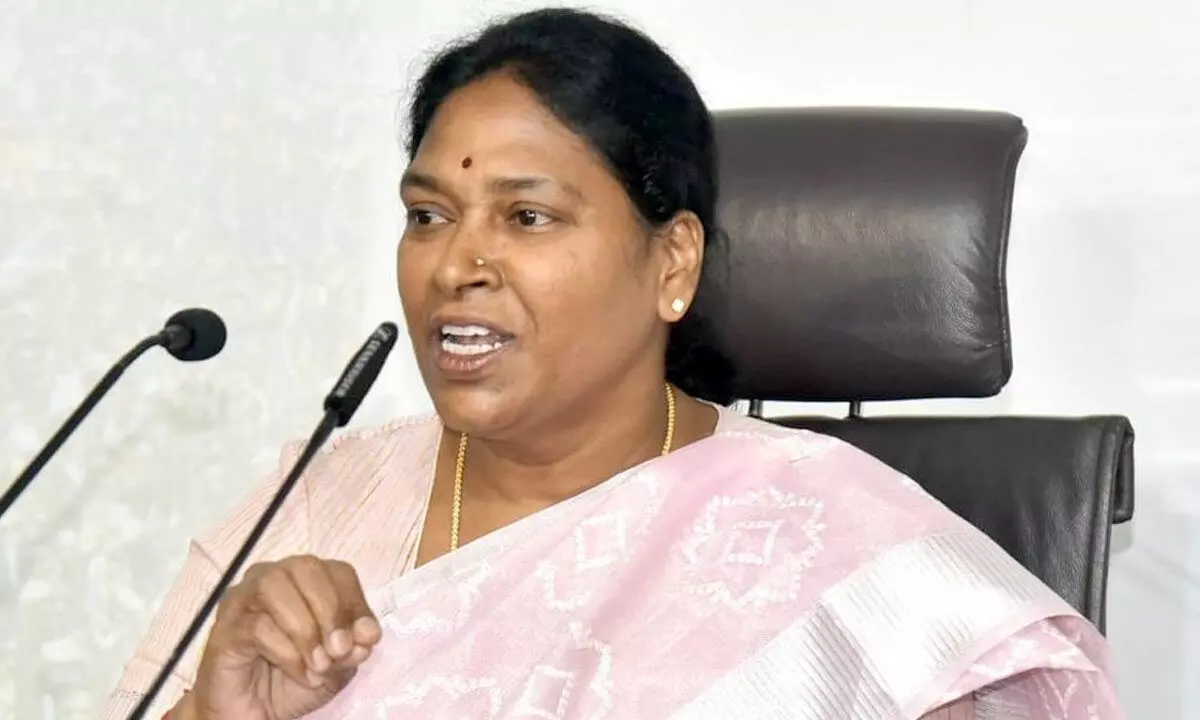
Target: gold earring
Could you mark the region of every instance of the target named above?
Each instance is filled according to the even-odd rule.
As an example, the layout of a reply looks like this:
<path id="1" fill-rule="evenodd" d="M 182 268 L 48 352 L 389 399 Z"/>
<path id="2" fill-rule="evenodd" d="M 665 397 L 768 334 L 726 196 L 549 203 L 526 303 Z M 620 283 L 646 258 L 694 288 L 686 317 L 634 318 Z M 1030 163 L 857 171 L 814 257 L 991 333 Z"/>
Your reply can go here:
<path id="1" fill-rule="evenodd" d="M 673 312 L 677 314 L 682 314 L 685 308 L 686 308 L 686 304 L 684 300 L 680 298 L 675 298 L 672 302 L 670 307 Z"/>

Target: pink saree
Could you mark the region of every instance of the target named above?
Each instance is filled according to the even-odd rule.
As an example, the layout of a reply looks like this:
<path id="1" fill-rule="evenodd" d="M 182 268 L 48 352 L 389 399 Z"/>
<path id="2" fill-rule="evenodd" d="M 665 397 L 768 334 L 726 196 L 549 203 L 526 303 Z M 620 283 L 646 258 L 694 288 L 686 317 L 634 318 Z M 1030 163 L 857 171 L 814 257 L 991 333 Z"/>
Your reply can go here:
<path id="1" fill-rule="evenodd" d="M 1038 720 L 1119 717 L 1106 669 L 1105 645 L 1094 629 L 980 533 L 939 506 L 910 481 L 849 446 L 825 437 L 728 417 L 721 432 L 709 439 L 638 467 L 545 512 L 537 514 L 402 576 L 374 594 L 386 638 L 349 689 L 312 719 L 421 718 L 777 718 L 821 720 L 917 718 L 958 701 L 943 717 Z"/>
<path id="2" fill-rule="evenodd" d="M 905 477 L 839 440 L 777 427 L 725 411 L 714 436 L 620 474 L 576 497 L 477 540 L 420 568 L 412 569 L 441 429 L 436 420 L 408 420 L 374 432 L 345 436 L 319 458 L 262 546 L 260 560 L 305 553 L 346 560 L 357 568 L 384 629 L 384 640 L 348 688 L 311 720 L 473 718 L 607 719 L 970 720 L 1106 720 L 1122 717 L 1109 677 L 1106 643 L 1090 625 L 976 529 L 950 513 Z M 219 531 L 200 541 L 108 706 L 106 720 L 124 718 L 279 480 L 268 481 Z M 162 700 L 169 704 L 188 686 L 197 653 L 195 648 Z"/>

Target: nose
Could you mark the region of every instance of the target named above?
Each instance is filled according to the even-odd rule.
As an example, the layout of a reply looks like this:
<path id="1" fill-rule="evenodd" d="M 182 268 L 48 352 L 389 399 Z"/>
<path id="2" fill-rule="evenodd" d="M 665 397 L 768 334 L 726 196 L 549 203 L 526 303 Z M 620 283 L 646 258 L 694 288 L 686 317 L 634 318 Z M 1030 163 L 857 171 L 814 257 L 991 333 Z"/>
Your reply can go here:
<path id="1" fill-rule="evenodd" d="M 433 275 L 433 281 L 441 293 L 448 297 L 458 298 L 475 291 L 486 291 L 498 287 L 502 279 L 497 266 L 490 260 L 485 239 L 485 229 L 461 220 L 452 229 Z"/>

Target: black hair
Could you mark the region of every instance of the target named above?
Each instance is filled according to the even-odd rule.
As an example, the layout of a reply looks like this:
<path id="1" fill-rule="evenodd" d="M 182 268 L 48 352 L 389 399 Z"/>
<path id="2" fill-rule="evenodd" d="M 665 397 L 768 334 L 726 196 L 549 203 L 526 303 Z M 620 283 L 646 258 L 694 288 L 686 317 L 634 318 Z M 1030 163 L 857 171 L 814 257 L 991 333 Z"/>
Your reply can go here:
<path id="1" fill-rule="evenodd" d="M 590 145 L 608 165 L 645 221 L 660 226 L 681 211 L 693 211 L 705 229 L 705 260 L 698 294 L 688 313 L 671 328 L 666 360 L 667 379 L 690 395 L 725 405 L 733 400 L 733 367 L 714 340 L 709 296 L 724 257 L 724 237 L 716 227 L 717 176 L 712 117 L 689 76 L 659 45 L 642 33 L 618 21 L 585 11 L 557 8 L 522 13 L 498 22 L 437 54 L 419 80 L 409 110 L 408 154 L 412 160 L 438 108 L 453 92 L 491 74 L 504 71 L 528 87 L 551 113 Z"/>

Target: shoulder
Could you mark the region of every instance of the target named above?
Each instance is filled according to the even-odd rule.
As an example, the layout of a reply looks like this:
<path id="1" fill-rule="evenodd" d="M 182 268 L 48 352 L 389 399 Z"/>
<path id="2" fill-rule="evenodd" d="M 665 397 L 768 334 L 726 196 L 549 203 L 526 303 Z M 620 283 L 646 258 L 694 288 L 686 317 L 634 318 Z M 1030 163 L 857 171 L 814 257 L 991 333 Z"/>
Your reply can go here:
<path id="1" fill-rule="evenodd" d="M 350 509 L 368 508 L 367 499 L 390 494 L 398 502 L 419 497 L 430 480 L 441 430 L 440 420 L 434 414 L 397 419 L 381 425 L 353 429 L 336 436 L 318 452 L 285 502 L 264 538 L 255 557 L 262 559 L 314 551 L 315 541 L 329 532 L 336 532 L 348 522 L 360 520 Z M 307 440 L 296 440 L 285 444 L 276 469 L 258 483 L 217 528 L 197 538 L 198 543 L 220 566 L 228 560 L 278 491 L 303 451 Z"/>
<path id="2" fill-rule="evenodd" d="M 915 537 L 948 532 L 979 533 L 976 529 L 922 489 L 914 480 L 864 451 L 838 438 L 801 429 L 791 428 L 724 410 L 716 435 L 731 439 L 739 455 L 756 457 L 736 483 L 749 489 L 766 488 L 810 498 L 820 507 L 828 523 L 873 545 L 903 542 Z"/>
<path id="3" fill-rule="evenodd" d="M 435 414 L 423 414 L 398 418 L 382 424 L 351 429 L 335 436 L 323 446 L 314 458 L 312 465 L 314 469 L 351 460 L 369 462 L 384 455 L 399 455 L 412 458 L 425 452 L 432 446 L 436 447 L 441 431 L 441 421 Z M 285 444 L 281 453 L 281 465 L 290 467 L 304 450 L 307 440 L 298 438 Z"/>
<path id="4" fill-rule="evenodd" d="M 714 436 L 739 439 L 759 446 L 775 455 L 776 459 L 790 463 L 822 456 L 834 449 L 853 449 L 849 445 L 838 439 L 803 429 L 791 428 L 753 417 L 742 415 L 731 409 L 721 408 L 719 412 L 719 420 Z"/>
<path id="5" fill-rule="evenodd" d="M 866 452 L 839 438 L 799 428 L 792 428 L 756 418 L 741 415 L 729 410 L 723 410 L 715 435 L 736 440 L 759 449 L 768 462 L 788 467 L 796 474 L 811 478 L 815 472 L 839 472 L 847 482 L 863 474 L 876 480 L 883 479 L 911 490 L 918 487 L 914 481 Z"/>
<path id="6" fill-rule="evenodd" d="M 387 487 L 402 494 L 409 491 L 420 496 L 435 465 L 442 426 L 438 416 L 430 414 L 396 419 L 381 425 L 352 429 L 333 438 L 314 458 L 304 476 L 309 500 L 335 499 L 339 502 L 363 501 L 381 487 Z M 304 441 L 290 443 L 285 450 L 280 472 L 286 474 L 304 448 Z"/>
<path id="7" fill-rule="evenodd" d="M 813 549 L 803 558 L 807 568 L 822 568 L 830 579 L 857 577 L 864 583 L 875 583 L 896 598 L 911 591 L 914 609 L 936 597 L 986 605 L 1001 597 L 1021 604 L 1036 598 L 1039 608 L 1050 608 L 1054 615 L 1072 615 L 1072 610 L 982 531 L 947 508 L 912 479 L 864 451 L 838 438 L 731 414 L 723 417 L 717 434 L 735 439 L 726 454 L 740 456 L 742 472 L 726 474 L 712 490 L 728 497 L 734 487 L 741 498 L 755 498 L 756 502 L 724 502 L 744 514 L 734 525 L 741 528 L 765 513 L 777 519 L 780 529 Z M 858 585 L 836 583 L 844 589 Z M 920 575 L 922 583 L 909 582 Z"/>

